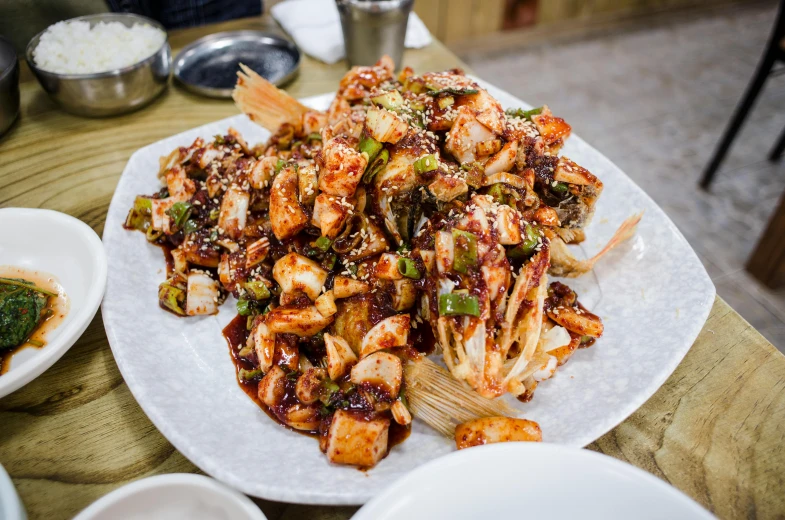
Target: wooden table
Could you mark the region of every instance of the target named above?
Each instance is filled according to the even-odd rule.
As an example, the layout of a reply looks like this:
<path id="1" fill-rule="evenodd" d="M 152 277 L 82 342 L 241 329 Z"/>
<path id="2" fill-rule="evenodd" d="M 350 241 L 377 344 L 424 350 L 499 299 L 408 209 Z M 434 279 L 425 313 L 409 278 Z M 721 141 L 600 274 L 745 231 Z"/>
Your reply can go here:
<path id="1" fill-rule="evenodd" d="M 588 447 L 634 464 L 673 484 L 722 518 L 785 517 L 785 358 L 721 299 L 717 298 L 705 327 L 681 365 L 656 394 L 626 421 Z M 96 499 L 129 481 L 156 474 L 199 471 L 155 429 L 132 397 L 113 360 L 99 312 L 84 335 L 64 357 L 38 379 L 0 401 L 0 461 L 13 478 L 31 519 L 70 517 Z M 101 234 L 112 193 L 129 156 L 138 148 L 187 129 L 237 113 L 232 102 L 202 99 L 173 86 L 147 109 L 123 117 L 100 120 L 75 118 L 57 110 L 33 80 L 22 84 L 22 118 L 0 142 L 0 206 L 44 207 L 68 213 L 85 221 Z M 304 56 L 301 75 L 287 89 L 297 97 L 332 91 L 346 67 L 325 65 Z M 349 518 L 356 508 L 298 506 L 259 500 L 269 519 L 316 518 Z M 405 63 L 422 72 L 464 65 L 437 41 L 426 49 L 406 52 Z M 270 20 L 262 18 L 182 31 L 170 35 L 175 49 L 206 33 L 227 29 L 260 28 L 278 31 Z"/>

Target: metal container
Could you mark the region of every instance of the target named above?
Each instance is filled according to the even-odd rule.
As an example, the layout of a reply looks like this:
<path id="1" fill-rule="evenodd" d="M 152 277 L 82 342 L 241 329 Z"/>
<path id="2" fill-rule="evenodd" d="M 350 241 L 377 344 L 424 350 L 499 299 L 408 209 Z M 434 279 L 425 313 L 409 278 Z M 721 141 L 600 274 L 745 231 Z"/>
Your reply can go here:
<path id="1" fill-rule="evenodd" d="M 19 86 L 19 68 L 18 59 L 14 48 L 10 41 L 0 36 L 0 136 L 2 136 L 11 126 L 18 116 L 20 103 Z"/>
<path id="2" fill-rule="evenodd" d="M 401 65 L 408 19 L 414 0 L 336 0 L 341 19 L 347 59 L 351 66 L 359 65 L 363 66 L 372 65 L 382 56 L 386 54 L 393 59 L 397 67 Z"/>
<path id="3" fill-rule="evenodd" d="M 174 74 L 177 81 L 193 92 L 210 97 L 223 98 L 230 98 L 236 83 L 240 63 L 246 65 L 276 86 L 280 86 L 294 79 L 298 72 L 301 57 L 300 52 L 292 42 L 278 36 L 257 31 L 248 30 L 216 33 L 204 37 L 184 47 L 174 60 Z"/>
<path id="4" fill-rule="evenodd" d="M 29 66 L 36 76 L 44 90 L 65 110 L 76 115 L 91 117 L 102 117 L 122 114 L 136 110 L 147 104 L 160 94 L 166 88 L 171 72 L 171 50 L 167 39 L 161 47 L 151 56 L 137 63 L 124 68 L 99 73 L 83 74 L 61 74 L 41 70 L 35 64 L 33 53 L 43 32 L 32 38 L 26 49 L 26 59 Z M 153 20 L 139 15 L 116 13 L 104 13 L 75 18 L 68 21 L 88 21 L 93 25 L 99 22 L 119 22 L 129 27 L 139 23 L 147 24 L 158 28 L 165 32 L 164 26 Z"/>

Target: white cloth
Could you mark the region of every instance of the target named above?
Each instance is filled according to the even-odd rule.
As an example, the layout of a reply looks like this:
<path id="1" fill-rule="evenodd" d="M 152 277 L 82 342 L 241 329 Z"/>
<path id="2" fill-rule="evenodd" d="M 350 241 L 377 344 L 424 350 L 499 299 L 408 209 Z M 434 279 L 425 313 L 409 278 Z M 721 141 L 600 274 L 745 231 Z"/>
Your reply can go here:
<path id="1" fill-rule="evenodd" d="M 272 6 L 271 13 L 273 17 L 294 40 L 304 53 L 329 64 L 335 63 L 345 56 L 345 51 L 339 13 L 334 0 L 287 0 Z M 413 12 L 409 15 L 405 43 L 406 48 L 420 48 L 429 44 L 432 40 L 430 33 L 420 18 Z"/>

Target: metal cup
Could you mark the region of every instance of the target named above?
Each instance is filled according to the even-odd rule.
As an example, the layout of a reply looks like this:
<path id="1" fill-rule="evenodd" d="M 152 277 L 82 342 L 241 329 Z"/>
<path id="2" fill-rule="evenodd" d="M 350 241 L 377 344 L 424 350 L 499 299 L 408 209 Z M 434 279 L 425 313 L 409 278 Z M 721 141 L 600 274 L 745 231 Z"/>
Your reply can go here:
<path id="1" fill-rule="evenodd" d="M 336 0 L 341 19 L 347 59 L 351 66 L 359 65 L 363 66 L 372 65 L 385 54 L 389 55 L 394 61 L 397 67 L 401 65 L 408 19 L 414 0 Z"/>

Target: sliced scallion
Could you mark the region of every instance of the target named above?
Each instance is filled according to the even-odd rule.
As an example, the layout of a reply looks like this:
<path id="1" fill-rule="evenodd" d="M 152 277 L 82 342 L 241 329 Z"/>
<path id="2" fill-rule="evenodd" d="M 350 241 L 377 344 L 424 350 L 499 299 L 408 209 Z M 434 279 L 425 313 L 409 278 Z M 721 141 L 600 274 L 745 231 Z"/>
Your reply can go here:
<path id="1" fill-rule="evenodd" d="M 254 300 L 264 300 L 270 298 L 271 294 L 266 284 L 262 281 L 251 281 L 243 284 L 243 288 L 247 291 L 248 295 Z"/>
<path id="2" fill-rule="evenodd" d="M 516 109 L 509 109 L 504 112 L 509 116 L 524 119 L 531 121 L 532 116 L 541 114 L 543 107 L 540 107 L 528 110 L 524 110 L 520 108 Z"/>
<path id="3" fill-rule="evenodd" d="M 371 101 L 376 104 L 380 105 L 389 110 L 397 110 L 403 105 L 404 101 L 400 93 L 396 90 L 392 90 L 371 98 Z"/>
<path id="4" fill-rule="evenodd" d="M 413 259 L 404 257 L 399 258 L 397 263 L 398 271 L 405 277 L 417 280 L 421 278 L 421 274 L 417 268 L 415 263 Z"/>
<path id="5" fill-rule="evenodd" d="M 378 141 L 372 137 L 368 136 L 363 136 L 359 144 L 359 152 L 368 154 L 368 167 L 370 167 L 373 161 L 383 146 L 381 142 Z"/>
<path id="6" fill-rule="evenodd" d="M 479 301 L 476 296 L 463 293 L 449 293 L 443 294 L 439 297 L 439 309 L 440 315 L 445 316 L 467 315 L 479 317 L 480 313 L 479 306 Z"/>
<path id="7" fill-rule="evenodd" d="M 185 234 L 193 233 L 194 232 L 199 229 L 199 225 L 195 220 L 191 219 L 187 220 L 183 226 L 183 230 Z"/>
<path id="8" fill-rule="evenodd" d="M 446 93 L 454 95 L 469 95 L 476 94 L 480 91 L 474 88 L 454 87 L 447 87 L 445 88 L 431 90 L 425 93 L 430 96 L 437 96 L 441 94 Z"/>
<path id="9" fill-rule="evenodd" d="M 191 214 L 192 206 L 189 202 L 177 202 L 166 212 L 174 221 L 175 228 L 181 229 Z"/>
<path id="10" fill-rule="evenodd" d="M 238 376 L 240 380 L 245 382 L 250 381 L 258 377 L 262 376 L 262 370 L 260 369 L 246 370 L 248 369 L 239 369 Z"/>
<path id="11" fill-rule="evenodd" d="M 370 183 L 373 179 L 386 165 L 389 159 L 389 151 L 386 149 L 382 149 L 371 164 L 369 164 L 363 176 L 362 181 L 366 183 Z"/>
<path id="12" fill-rule="evenodd" d="M 249 301 L 244 299 L 238 299 L 236 306 L 238 313 L 242 316 L 248 316 L 252 311 Z"/>
<path id="13" fill-rule="evenodd" d="M 169 280 L 167 280 L 159 285 L 159 291 L 158 295 L 160 305 L 165 308 L 179 315 L 186 315 L 183 306 L 186 300 L 186 295 L 185 290 L 172 284 Z"/>
<path id="14" fill-rule="evenodd" d="M 563 194 L 567 192 L 569 188 L 567 184 L 565 183 L 559 182 L 555 182 L 557 183 L 551 185 L 551 190 L 556 193 L 561 194 Z"/>
<path id="15" fill-rule="evenodd" d="M 514 259 L 527 258 L 534 253 L 541 239 L 539 231 L 532 225 L 527 223 L 525 226 L 523 242 L 507 251 L 507 256 Z"/>
<path id="16" fill-rule="evenodd" d="M 440 97 L 437 102 L 440 109 L 445 110 L 454 104 L 454 97 L 450 96 L 445 96 L 447 97 Z"/>
<path id="17" fill-rule="evenodd" d="M 417 174 L 421 174 L 435 170 L 438 168 L 438 161 L 433 154 L 428 154 L 422 157 L 421 157 L 415 161 L 413 165 L 414 169 Z"/>
<path id="18" fill-rule="evenodd" d="M 328 251 L 332 245 L 332 241 L 327 237 L 321 236 L 312 244 L 317 248 L 324 252 Z"/>
<path id="19" fill-rule="evenodd" d="M 453 270 L 464 274 L 468 273 L 470 268 L 476 266 L 478 262 L 477 243 L 477 237 L 472 233 L 453 228 L 452 235 L 454 247 Z"/>

